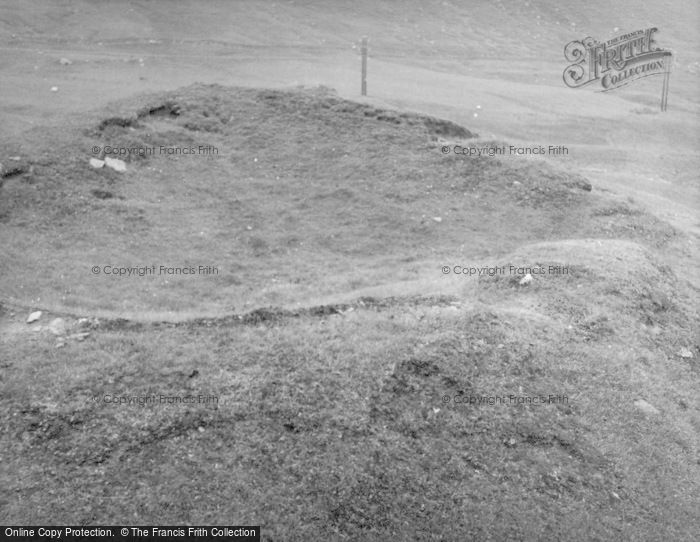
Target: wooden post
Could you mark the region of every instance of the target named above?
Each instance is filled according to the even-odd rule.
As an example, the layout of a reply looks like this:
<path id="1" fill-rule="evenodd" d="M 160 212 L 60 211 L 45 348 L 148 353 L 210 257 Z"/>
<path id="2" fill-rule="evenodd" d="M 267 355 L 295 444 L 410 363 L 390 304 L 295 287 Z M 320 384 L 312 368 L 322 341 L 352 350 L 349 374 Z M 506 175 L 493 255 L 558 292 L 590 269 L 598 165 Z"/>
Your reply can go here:
<path id="1" fill-rule="evenodd" d="M 368 39 L 367 36 L 363 36 L 362 39 L 361 53 L 362 55 L 362 63 L 361 86 L 361 92 L 362 96 L 367 96 L 367 83 L 366 79 L 367 75 L 367 43 Z"/>
<path id="2" fill-rule="evenodd" d="M 664 77 L 662 90 L 661 103 L 661 111 L 664 112 L 667 110 L 667 103 L 670 72 L 672 55 L 668 54 L 664 61 Z"/>

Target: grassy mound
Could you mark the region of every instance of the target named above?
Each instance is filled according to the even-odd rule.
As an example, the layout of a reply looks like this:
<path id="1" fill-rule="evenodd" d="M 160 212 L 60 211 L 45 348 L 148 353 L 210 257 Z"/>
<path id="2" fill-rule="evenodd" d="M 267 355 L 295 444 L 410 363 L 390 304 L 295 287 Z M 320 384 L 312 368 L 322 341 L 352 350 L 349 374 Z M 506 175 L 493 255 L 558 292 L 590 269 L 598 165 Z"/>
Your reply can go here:
<path id="1" fill-rule="evenodd" d="M 493 158 L 466 158 L 439 151 L 445 139 L 467 144 L 475 134 L 450 122 L 414 114 L 389 111 L 341 99 L 328 89 L 273 91 L 199 85 L 119 104 L 68 127 L 30 134 L 32 141 L 14 150 L 26 163 L 26 169 L 6 180 L 0 202 L 1 242 L 7 255 L 0 264 L 4 277 L 1 295 L 22 304 L 79 312 L 172 318 L 242 312 L 269 305 L 318 304 L 323 296 L 416 278 L 426 272 L 435 274 L 439 259 L 490 256 L 533 240 L 594 236 L 622 237 L 662 244 L 676 233 L 645 214 L 625 213 L 598 197 L 584 178 L 540 165 L 504 164 Z M 103 156 L 106 149 L 127 162 L 127 172 L 91 168 L 87 159 Z M 145 268 L 154 266 L 155 273 L 139 276 L 107 276 L 105 268 Z M 175 276 L 169 269 L 192 267 L 196 273 Z"/>

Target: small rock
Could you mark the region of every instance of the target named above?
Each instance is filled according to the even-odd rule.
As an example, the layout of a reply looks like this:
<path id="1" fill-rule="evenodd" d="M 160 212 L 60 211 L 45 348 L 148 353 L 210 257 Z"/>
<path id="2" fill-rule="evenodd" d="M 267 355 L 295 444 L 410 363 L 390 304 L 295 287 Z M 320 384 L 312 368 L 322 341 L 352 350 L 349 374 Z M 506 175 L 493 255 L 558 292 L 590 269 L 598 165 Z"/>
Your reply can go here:
<path id="1" fill-rule="evenodd" d="M 433 217 L 433 220 L 438 223 L 442 222 L 442 218 L 440 217 Z"/>
<path id="2" fill-rule="evenodd" d="M 676 354 L 682 358 L 684 358 L 689 359 L 694 357 L 693 353 L 687 348 L 686 347 L 682 347 Z"/>
<path id="3" fill-rule="evenodd" d="M 100 168 L 104 167 L 105 163 L 105 161 L 94 158 L 90 158 L 89 162 L 91 167 L 96 168 Z"/>
<path id="4" fill-rule="evenodd" d="M 96 317 L 92 319 L 83 317 L 78 319 L 77 324 L 77 328 L 82 330 L 87 329 L 96 329 L 99 325 L 99 321 Z"/>
<path id="5" fill-rule="evenodd" d="M 251 231 L 252 229 L 252 227 L 251 226 L 247 226 L 246 229 L 246 230 Z"/>
<path id="6" fill-rule="evenodd" d="M 65 321 L 61 318 L 55 318 L 49 323 L 48 327 L 49 331 L 55 335 L 60 336 L 66 334 L 66 328 Z"/>
<path id="7" fill-rule="evenodd" d="M 57 86 L 52 86 L 50 89 L 51 92 L 57 92 L 59 90 Z"/>
<path id="8" fill-rule="evenodd" d="M 634 402 L 634 406 L 646 414 L 653 415 L 659 415 L 659 410 L 649 403 L 642 399 L 640 399 Z"/>
<path id="9" fill-rule="evenodd" d="M 201 434 L 202 433 L 205 431 L 204 427 L 200 426 L 199 425 L 198 430 Z"/>
<path id="10" fill-rule="evenodd" d="M 8 159 L 15 161 L 20 161 L 21 159 L 21 157 L 19 156 L 13 156 Z"/>
<path id="11" fill-rule="evenodd" d="M 42 315 L 42 311 L 35 311 L 30 314 L 27 320 L 27 324 L 32 323 L 39 320 Z"/>
<path id="12" fill-rule="evenodd" d="M 533 279 L 532 275 L 528 273 L 519 281 L 519 285 L 523 286 L 527 285 L 531 283 Z"/>
<path id="13" fill-rule="evenodd" d="M 115 170 L 115 171 L 122 172 L 126 171 L 126 163 L 119 159 L 114 159 L 109 157 L 105 157 L 105 165 Z"/>
<path id="14" fill-rule="evenodd" d="M 522 183 L 518 181 L 514 181 L 513 184 L 515 186 L 520 186 Z"/>
<path id="15" fill-rule="evenodd" d="M 61 58 L 59 62 L 60 62 L 61 65 L 71 65 L 72 63 L 73 62 L 66 58 Z"/>
<path id="16" fill-rule="evenodd" d="M 61 340 L 58 340 L 55 345 L 56 348 L 61 348 L 65 346 L 65 341 Z"/>

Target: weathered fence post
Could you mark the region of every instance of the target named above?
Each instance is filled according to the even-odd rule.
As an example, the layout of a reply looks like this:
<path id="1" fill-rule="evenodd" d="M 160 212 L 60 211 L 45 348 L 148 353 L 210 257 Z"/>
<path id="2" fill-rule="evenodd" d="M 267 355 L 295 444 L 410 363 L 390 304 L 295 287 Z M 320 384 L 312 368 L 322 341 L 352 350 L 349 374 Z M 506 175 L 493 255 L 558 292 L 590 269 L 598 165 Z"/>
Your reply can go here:
<path id="1" fill-rule="evenodd" d="M 367 75 L 367 43 L 368 39 L 367 36 L 363 36 L 362 39 L 361 53 L 362 55 L 362 63 L 361 86 L 361 92 L 362 96 L 367 96 L 367 83 L 366 79 Z"/>
<path id="2" fill-rule="evenodd" d="M 670 71 L 672 59 L 672 55 L 670 54 L 665 57 L 664 62 L 664 77 L 662 90 L 661 103 L 661 111 L 664 112 L 667 110 L 667 104 L 669 81 L 670 75 Z"/>

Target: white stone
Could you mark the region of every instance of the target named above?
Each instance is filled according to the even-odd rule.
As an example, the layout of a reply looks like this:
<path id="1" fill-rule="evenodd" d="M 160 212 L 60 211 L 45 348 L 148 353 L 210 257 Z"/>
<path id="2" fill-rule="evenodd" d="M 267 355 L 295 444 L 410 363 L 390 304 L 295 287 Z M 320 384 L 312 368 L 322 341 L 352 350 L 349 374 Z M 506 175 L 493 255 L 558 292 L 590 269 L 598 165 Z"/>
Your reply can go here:
<path id="1" fill-rule="evenodd" d="M 56 92 L 58 91 L 58 87 L 56 86 L 52 86 L 50 90 L 52 92 Z"/>
<path id="2" fill-rule="evenodd" d="M 60 62 L 61 65 L 71 65 L 72 63 L 69 59 L 65 58 L 61 58 L 59 62 Z"/>
<path id="3" fill-rule="evenodd" d="M 49 331 L 53 334 L 59 336 L 66 334 L 66 328 L 65 321 L 61 318 L 54 318 L 48 326 Z"/>
<path id="4" fill-rule="evenodd" d="M 440 217 L 433 217 L 433 220 L 438 223 L 442 222 L 442 218 Z"/>
<path id="5" fill-rule="evenodd" d="M 114 159 L 109 157 L 105 157 L 105 165 L 115 170 L 115 171 L 122 172 L 126 171 L 126 163 L 119 159 Z"/>
<path id="6" fill-rule="evenodd" d="M 654 406 L 642 399 L 640 399 L 634 402 L 634 406 L 646 414 L 654 415 L 658 415 L 659 411 Z"/>
<path id="7" fill-rule="evenodd" d="M 94 168 L 100 168 L 104 167 L 105 163 L 103 160 L 100 160 L 95 158 L 91 158 L 89 161 L 90 165 Z"/>
<path id="8" fill-rule="evenodd" d="M 27 323 L 32 323 L 39 320 L 42 315 L 42 311 L 35 311 L 30 314 L 27 320 Z"/>
<path id="9" fill-rule="evenodd" d="M 520 285 L 523 286 L 527 285 L 532 282 L 533 278 L 531 274 L 527 273 L 519 282 Z"/>
<path id="10" fill-rule="evenodd" d="M 682 347 L 677 354 L 679 356 L 683 358 L 689 359 L 694 357 L 692 352 L 687 348 L 686 347 Z"/>

